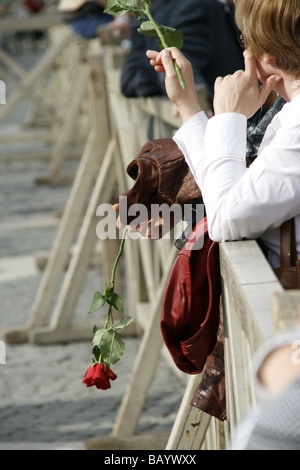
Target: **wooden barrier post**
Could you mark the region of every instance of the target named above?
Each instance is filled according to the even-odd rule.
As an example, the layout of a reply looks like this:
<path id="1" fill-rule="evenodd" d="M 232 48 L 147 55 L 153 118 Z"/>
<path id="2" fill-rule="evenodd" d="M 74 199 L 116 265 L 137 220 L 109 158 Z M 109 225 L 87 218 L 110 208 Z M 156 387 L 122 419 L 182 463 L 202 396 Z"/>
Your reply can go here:
<path id="1" fill-rule="evenodd" d="M 101 57 L 101 51 L 97 50 L 88 55 L 90 70 L 88 75 L 90 94 L 89 92 L 92 121 L 92 128 L 87 140 L 86 145 L 61 222 L 56 238 L 54 242 L 32 310 L 28 325 L 24 328 L 18 328 L 4 332 L 5 341 L 12 343 L 28 341 L 29 337 L 34 343 L 38 340 L 45 342 L 57 340 L 61 341 L 63 334 L 82 339 L 87 338 L 87 330 L 91 334 L 90 326 L 73 331 L 69 323 L 71 314 L 69 310 L 66 316 L 66 321 L 62 319 L 64 314 L 65 298 L 73 292 L 72 305 L 80 290 L 72 291 L 72 284 L 65 284 L 54 319 L 47 333 L 46 323 L 58 291 L 60 281 L 64 273 L 70 255 L 72 243 L 80 225 L 87 200 L 93 188 L 95 177 L 104 163 L 103 171 L 107 172 L 112 162 L 112 155 L 114 148 L 114 141 L 110 141 L 111 137 L 107 109 L 107 105 Z M 87 268 L 87 254 L 83 253 L 85 236 L 96 237 L 96 229 L 90 228 L 91 234 L 87 234 L 86 228 L 95 220 L 96 207 L 94 214 L 92 208 L 86 213 L 82 235 L 79 250 L 72 255 L 74 261 L 69 263 L 67 279 L 74 279 L 75 273 L 73 268 L 82 262 L 80 276 L 83 276 Z M 92 198 L 94 205 L 96 198 L 99 205 L 99 196 L 105 185 L 105 178 L 109 178 L 110 173 L 102 174 L 98 177 L 102 179 L 102 188 L 100 183 L 96 187 L 97 194 Z M 94 238 L 89 244 L 88 251 L 94 248 Z M 61 320 L 65 325 L 61 333 L 59 329 Z M 39 329 L 42 335 L 37 334 Z"/>
<path id="2" fill-rule="evenodd" d="M 62 19 L 60 14 L 45 13 L 41 13 L 27 18 L 5 18 L 0 20 L 0 33 L 4 33 L 19 32 L 39 30 L 46 30 L 54 26 L 62 24 Z"/>
<path id="3" fill-rule="evenodd" d="M 50 48 L 45 55 L 33 69 L 32 71 L 25 76 L 21 86 L 12 94 L 6 105 L 0 109 L 0 124 L 6 118 L 20 101 L 31 93 L 32 88 L 33 89 L 36 82 L 43 74 L 47 73 L 50 68 L 58 56 L 62 51 L 70 42 L 73 38 L 73 33 L 68 27 L 64 32 L 61 37 L 61 41 L 56 44 Z"/>
<path id="4" fill-rule="evenodd" d="M 139 238 L 127 244 L 125 251 L 135 250 L 139 255 L 131 259 L 131 269 L 134 273 L 132 289 L 136 304 L 136 315 L 138 324 L 142 326 L 143 334 L 138 353 L 134 365 L 130 381 L 121 405 L 112 436 L 108 438 L 94 438 L 85 443 L 87 449 L 165 449 L 169 437 L 169 433 L 137 435 L 136 430 L 154 374 L 157 368 L 159 358 L 165 350 L 159 325 L 162 302 L 167 282 L 171 268 L 179 251 L 173 245 L 173 240 L 152 240 Z M 180 125 L 180 119 L 173 116 L 171 110 L 171 103 L 165 98 L 149 98 L 127 99 L 120 93 L 120 70 L 111 70 L 108 74 L 107 82 L 112 121 L 119 138 L 122 164 L 123 168 L 121 172 L 126 175 L 126 169 L 141 147 L 149 138 L 149 122 L 153 119 L 154 138 L 172 136 L 172 131 Z M 203 89 L 198 92 L 203 97 L 202 102 L 207 98 Z M 174 369 L 175 367 L 168 352 L 166 356 Z M 139 276 L 143 276 L 143 282 L 139 283 Z M 127 177 L 127 185 L 133 182 Z"/>
<path id="5" fill-rule="evenodd" d="M 12 89 L 12 93 L 8 98 L 6 105 L 0 109 L 0 124 L 4 121 L 22 100 L 26 98 L 32 103 L 22 126 L 18 127 L 13 133 L 11 127 L 2 128 L 0 136 L 0 142 L 10 143 L 34 141 L 44 142 L 48 146 L 35 152 L 4 155 L 0 155 L 1 160 L 45 158 L 50 160 L 48 175 L 36 179 L 36 184 L 43 184 L 70 183 L 70 177 L 60 176 L 60 171 L 66 159 L 70 157 L 79 157 L 78 149 L 82 154 L 83 140 L 79 138 L 83 134 L 79 132 L 82 126 L 82 120 L 81 109 L 86 100 L 86 66 L 83 51 L 83 40 L 75 36 L 71 28 L 65 25 L 59 25 L 48 29 L 51 40 L 51 46 L 43 55 L 30 71 L 26 70 L 4 51 L 0 50 L 0 61 L 5 67 L 4 74 Z M 10 24 L 12 33 L 18 30 L 18 24 Z M 85 112 L 85 118 L 89 117 Z"/>

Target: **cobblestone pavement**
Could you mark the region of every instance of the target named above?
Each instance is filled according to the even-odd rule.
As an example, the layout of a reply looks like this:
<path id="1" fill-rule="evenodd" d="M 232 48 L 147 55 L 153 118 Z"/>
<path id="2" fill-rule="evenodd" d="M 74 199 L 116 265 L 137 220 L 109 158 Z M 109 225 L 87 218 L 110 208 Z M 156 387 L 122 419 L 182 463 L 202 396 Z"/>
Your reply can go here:
<path id="1" fill-rule="evenodd" d="M 112 368 L 119 377 L 108 392 L 85 388 L 82 382 L 83 376 L 90 363 L 91 347 L 89 342 L 41 346 L 27 344 L 17 345 L 6 345 L 6 364 L 0 365 L 0 450 L 11 450 L 84 449 L 84 443 L 87 439 L 111 435 L 139 346 L 140 338 L 125 338 L 126 350 L 123 359 Z M 42 275 L 36 268 L 34 261 L 37 253 L 51 248 L 58 226 L 59 221 L 55 214 L 65 206 L 71 186 L 57 186 L 35 185 L 34 178 L 47 173 L 48 161 L 12 161 L 4 162 L 0 160 L 0 341 L 3 337 L 3 329 L 26 325 Z M 137 429 L 137 433 L 171 431 L 185 387 L 183 382 L 162 358 L 155 376 Z M 99 287 L 100 273 L 95 269 L 90 271 L 80 297 L 75 317 L 84 319 L 93 294 Z M 66 165 L 65 172 L 76 170 L 74 160 Z M 12 117 L 13 123 L 22 114 L 17 109 Z M 1 154 L 7 150 L 2 144 Z"/>

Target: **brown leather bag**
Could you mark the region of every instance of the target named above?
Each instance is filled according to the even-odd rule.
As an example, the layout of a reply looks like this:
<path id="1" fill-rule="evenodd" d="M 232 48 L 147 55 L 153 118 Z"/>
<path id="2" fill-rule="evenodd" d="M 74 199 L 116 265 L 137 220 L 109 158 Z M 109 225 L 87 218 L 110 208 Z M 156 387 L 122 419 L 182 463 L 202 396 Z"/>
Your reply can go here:
<path id="1" fill-rule="evenodd" d="M 280 230 L 281 252 L 281 266 L 274 269 L 275 273 L 277 276 L 284 289 L 300 289 L 300 258 L 297 259 L 296 239 L 295 234 L 295 219 L 291 219 L 281 225 Z"/>
<path id="2" fill-rule="evenodd" d="M 148 141 L 141 149 L 135 158 L 127 167 L 127 173 L 135 182 L 134 186 L 127 192 L 121 195 L 121 197 L 127 196 L 127 208 L 137 203 L 146 205 L 149 215 L 152 204 L 161 204 L 165 203 L 169 205 L 178 204 L 182 206 L 194 199 L 201 198 L 201 192 L 186 162 L 183 154 L 173 139 L 169 138 L 163 138 Z M 127 220 L 121 219 L 121 223 L 125 225 L 129 224 L 132 220 L 127 215 Z"/>
<path id="3" fill-rule="evenodd" d="M 201 381 L 194 394 L 191 405 L 212 416 L 213 416 L 221 421 L 226 421 L 226 397 L 225 374 L 224 351 L 224 329 L 223 322 L 222 299 L 220 300 L 220 322 L 216 346 L 212 354 L 207 358 Z"/>

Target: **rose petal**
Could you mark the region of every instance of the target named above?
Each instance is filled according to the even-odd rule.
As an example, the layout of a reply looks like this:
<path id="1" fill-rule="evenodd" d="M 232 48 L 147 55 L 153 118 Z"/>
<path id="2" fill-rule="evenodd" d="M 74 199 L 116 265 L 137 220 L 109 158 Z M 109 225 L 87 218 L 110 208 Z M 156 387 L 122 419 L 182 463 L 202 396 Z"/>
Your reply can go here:
<path id="1" fill-rule="evenodd" d="M 84 379 L 82 383 L 86 384 L 87 387 L 91 387 L 92 386 L 93 378 L 95 370 L 94 366 L 90 366 L 85 375 Z"/>

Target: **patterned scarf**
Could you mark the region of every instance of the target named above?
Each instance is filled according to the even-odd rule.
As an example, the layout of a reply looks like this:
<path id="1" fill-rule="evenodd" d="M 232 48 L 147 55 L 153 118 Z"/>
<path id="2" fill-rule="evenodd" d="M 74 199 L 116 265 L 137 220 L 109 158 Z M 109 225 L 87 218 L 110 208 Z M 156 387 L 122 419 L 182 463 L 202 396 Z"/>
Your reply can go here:
<path id="1" fill-rule="evenodd" d="M 263 107 L 248 121 L 247 132 L 247 148 L 246 155 L 248 164 L 251 164 L 256 157 L 263 138 L 267 128 L 276 114 L 280 111 L 286 102 L 283 98 L 279 97 L 271 107 L 264 113 Z"/>

